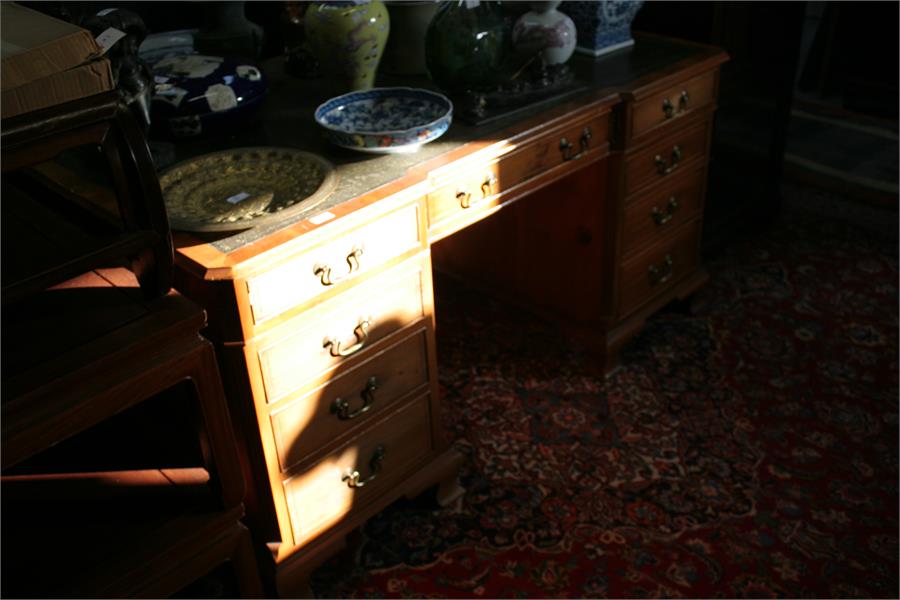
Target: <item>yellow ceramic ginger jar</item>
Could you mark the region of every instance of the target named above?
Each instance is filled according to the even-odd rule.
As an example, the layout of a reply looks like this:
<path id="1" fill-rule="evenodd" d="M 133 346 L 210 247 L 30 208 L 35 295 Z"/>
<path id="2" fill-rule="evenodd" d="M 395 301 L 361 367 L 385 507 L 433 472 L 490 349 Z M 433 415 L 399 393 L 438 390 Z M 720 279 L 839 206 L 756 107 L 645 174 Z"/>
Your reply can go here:
<path id="1" fill-rule="evenodd" d="M 373 87 L 376 72 L 388 38 L 390 27 L 388 11 L 380 0 L 364 1 L 348 1 L 322 2 L 311 3 L 305 14 L 305 33 L 313 55 L 319 63 L 320 72 L 326 77 L 336 79 L 340 91 L 366 90 Z"/>

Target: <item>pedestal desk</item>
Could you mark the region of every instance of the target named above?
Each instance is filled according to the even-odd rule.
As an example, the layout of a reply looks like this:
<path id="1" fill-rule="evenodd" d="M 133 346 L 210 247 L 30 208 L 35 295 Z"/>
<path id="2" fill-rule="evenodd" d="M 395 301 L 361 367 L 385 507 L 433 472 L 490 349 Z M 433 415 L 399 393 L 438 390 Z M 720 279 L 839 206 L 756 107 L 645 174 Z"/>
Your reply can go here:
<path id="1" fill-rule="evenodd" d="M 477 127 L 455 120 L 448 134 L 411 155 L 366 156 L 328 146 L 316 129 L 311 114 L 323 97 L 313 83 L 283 76 L 280 62 L 269 63 L 270 94 L 259 123 L 216 147 L 202 142 L 180 146 L 182 156 L 240 146 L 286 146 L 319 153 L 335 163 L 340 180 L 332 196 L 285 222 L 212 239 L 176 233 L 176 287 L 208 310 L 208 337 L 215 342 L 248 479 L 247 520 L 260 547 L 267 544 L 266 570 L 282 596 L 302 591 L 307 575 L 356 527 L 401 495 L 414 495 L 437 483 L 439 501 L 448 502 L 462 493 L 455 481 L 459 460 L 441 429 L 436 367 L 432 266 L 445 269 L 548 315 L 587 343 L 602 370 L 615 366 L 620 348 L 657 308 L 697 290 L 707 278 L 699 254 L 709 147 L 720 66 L 728 58 L 719 49 L 643 35 L 633 47 L 594 61 L 575 56 L 570 63 L 587 89 L 560 101 L 545 103 Z M 378 85 L 429 85 L 427 81 L 383 80 Z"/>

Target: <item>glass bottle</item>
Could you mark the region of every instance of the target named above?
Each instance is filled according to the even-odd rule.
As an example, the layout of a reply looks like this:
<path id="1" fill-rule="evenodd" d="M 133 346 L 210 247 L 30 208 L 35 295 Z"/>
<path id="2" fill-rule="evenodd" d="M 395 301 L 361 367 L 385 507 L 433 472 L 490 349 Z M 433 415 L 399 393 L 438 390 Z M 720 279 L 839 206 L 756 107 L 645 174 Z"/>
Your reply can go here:
<path id="1" fill-rule="evenodd" d="M 510 49 L 510 27 L 498 3 L 474 0 L 455 0 L 441 5 L 428 27 L 425 40 L 426 64 L 429 76 L 443 90 L 451 94 L 469 90 L 488 89 L 505 80 L 504 63 Z"/>

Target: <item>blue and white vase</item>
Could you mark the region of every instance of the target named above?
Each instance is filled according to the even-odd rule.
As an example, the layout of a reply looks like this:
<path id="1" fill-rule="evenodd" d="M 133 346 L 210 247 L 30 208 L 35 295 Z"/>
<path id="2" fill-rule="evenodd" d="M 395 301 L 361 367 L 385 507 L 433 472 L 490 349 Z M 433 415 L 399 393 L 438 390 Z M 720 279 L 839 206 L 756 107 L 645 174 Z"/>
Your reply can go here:
<path id="1" fill-rule="evenodd" d="M 643 4 L 643 0 L 596 0 L 592 1 L 568 1 L 560 8 L 567 13 L 575 23 L 577 31 L 577 52 L 597 57 L 633 45 L 634 41 L 631 34 L 631 25 L 637 13 Z"/>

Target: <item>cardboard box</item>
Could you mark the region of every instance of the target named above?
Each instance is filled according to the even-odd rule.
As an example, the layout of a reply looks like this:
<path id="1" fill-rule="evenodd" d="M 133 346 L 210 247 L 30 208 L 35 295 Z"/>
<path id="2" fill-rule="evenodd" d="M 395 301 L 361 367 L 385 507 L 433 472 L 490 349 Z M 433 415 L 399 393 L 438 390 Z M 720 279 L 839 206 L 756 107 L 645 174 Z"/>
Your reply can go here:
<path id="1" fill-rule="evenodd" d="M 22 86 L 32 81 L 70 70 L 102 55 L 102 49 L 88 30 L 11 2 L 2 1 L 0 5 L 0 71 L 0 90 L 4 91 Z"/>
<path id="2" fill-rule="evenodd" d="M 33 80 L 15 88 L 0 91 L 0 118 L 6 118 L 114 89 L 113 77 L 110 62 L 105 58 L 99 58 L 77 67 L 42 78 Z"/>

